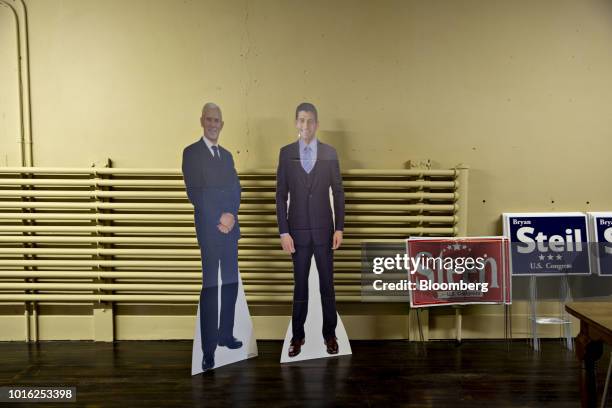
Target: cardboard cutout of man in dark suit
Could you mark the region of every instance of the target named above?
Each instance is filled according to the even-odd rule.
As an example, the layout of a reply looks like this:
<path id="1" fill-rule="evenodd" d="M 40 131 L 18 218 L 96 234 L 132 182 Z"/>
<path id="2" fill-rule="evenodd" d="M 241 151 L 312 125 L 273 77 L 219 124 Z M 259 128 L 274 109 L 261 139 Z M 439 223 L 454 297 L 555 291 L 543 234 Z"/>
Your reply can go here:
<path id="1" fill-rule="evenodd" d="M 203 355 L 202 366 L 203 372 L 215 367 L 214 356 L 217 345 L 235 349 L 242 347 L 242 342 L 233 336 L 235 308 L 239 283 L 237 250 L 240 231 L 238 220 L 238 211 L 240 204 L 241 188 L 231 153 L 217 144 L 219 136 L 224 124 L 220 108 L 212 103 L 207 103 L 203 108 L 200 121 L 205 134 L 201 139 L 185 148 L 183 154 L 182 171 L 188 197 L 194 208 L 194 215 L 197 238 L 201 253 L 203 278 L 203 284 L 200 297 L 200 324 Z M 220 267 L 221 273 L 221 301 L 218 300 L 218 273 Z M 220 318 L 217 317 L 220 302 Z"/>
<path id="2" fill-rule="evenodd" d="M 296 127 L 299 132 L 299 141 L 283 147 L 280 152 L 277 173 L 276 200 L 277 217 L 283 250 L 292 254 L 295 284 L 294 288 L 292 322 L 292 337 L 288 353 L 290 358 L 298 355 L 305 340 L 304 324 L 306 320 L 308 305 L 308 277 L 312 256 L 314 255 L 319 277 L 323 316 L 323 338 L 329 354 L 338 354 L 338 345 L 335 333 L 337 318 L 333 280 L 333 250 L 339 248 L 342 242 L 344 225 L 344 193 L 337 153 L 334 148 L 317 140 L 315 135 L 319 125 L 316 108 L 311 103 L 301 103 L 296 110 Z M 329 195 L 330 186 L 332 191 L 335 220 L 334 224 Z"/>

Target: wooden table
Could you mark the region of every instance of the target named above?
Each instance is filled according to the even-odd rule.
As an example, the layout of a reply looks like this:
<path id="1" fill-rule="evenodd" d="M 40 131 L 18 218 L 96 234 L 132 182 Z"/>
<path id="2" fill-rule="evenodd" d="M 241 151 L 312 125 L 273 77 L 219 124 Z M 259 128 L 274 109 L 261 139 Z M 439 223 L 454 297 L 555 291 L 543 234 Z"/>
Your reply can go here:
<path id="1" fill-rule="evenodd" d="M 612 302 L 574 302 L 568 303 L 565 307 L 566 311 L 580 320 L 580 331 L 576 339 L 576 352 L 577 356 L 582 362 L 582 367 L 580 379 L 581 407 L 596 407 L 597 397 L 595 367 L 596 369 L 596 361 L 602 356 L 603 350 L 603 341 L 612 344 Z"/>

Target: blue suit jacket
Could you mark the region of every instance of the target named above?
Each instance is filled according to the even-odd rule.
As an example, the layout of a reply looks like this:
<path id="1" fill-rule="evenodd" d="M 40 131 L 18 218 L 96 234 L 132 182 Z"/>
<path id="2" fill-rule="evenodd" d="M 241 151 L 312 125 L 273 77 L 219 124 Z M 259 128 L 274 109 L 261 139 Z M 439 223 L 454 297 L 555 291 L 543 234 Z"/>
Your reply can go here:
<path id="1" fill-rule="evenodd" d="M 195 224 L 198 241 L 201 248 L 210 245 L 221 245 L 228 240 L 238 240 L 240 236 L 240 229 L 238 221 L 238 212 L 240 204 L 241 190 L 239 181 L 231 153 L 219 145 L 220 159 L 215 159 L 203 140 L 200 140 L 186 147 L 183 152 L 182 171 L 188 198 L 194 207 Z M 225 212 L 233 214 L 236 220 L 236 224 L 230 233 L 226 234 L 221 233 L 217 227 L 220 217 Z"/>
<path id="2" fill-rule="evenodd" d="M 344 193 L 338 158 L 336 151 L 333 147 L 318 141 L 316 162 L 310 174 L 306 173 L 301 165 L 298 141 L 281 148 L 277 173 L 276 198 L 277 220 L 280 233 L 290 233 L 296 244 L 308 244 L 311 240 L 317 245 L 331 245 L 331 239 L 334 230 L 342 231 L 344 227 Z M 335 227 L 330 203 L 329 192 L 330 186 L 333 193 L 333 202 L 335 218 Z M 290 196 L 290 203 L 287 209 L 287 200 Z"/>

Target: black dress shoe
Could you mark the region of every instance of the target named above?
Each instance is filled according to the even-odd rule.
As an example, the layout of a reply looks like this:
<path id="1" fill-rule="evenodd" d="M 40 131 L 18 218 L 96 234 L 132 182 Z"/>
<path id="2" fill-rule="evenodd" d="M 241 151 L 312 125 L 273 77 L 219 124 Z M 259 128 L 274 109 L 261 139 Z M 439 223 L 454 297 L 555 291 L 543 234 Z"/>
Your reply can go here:
<path id="1" fill-rule="evenodd" d="M 301 346 L 305 344 L 305 340 L 304 338 L 299 340 L 292 339 L 290 343 L 290 348 L 289 346 L 288 355 L 290 357 L 294 357 L 298 355 L 301 351 Z"/>
<path id="2" fill-rule="evenodd" d="M 336 337 L 332 337 L 325 340 L 325 344 L 327 348 L 327 353 L 330 354 L 338 354 L 339 348 Z"/>
<path id="3" fill-rule="evenodd" d="M 224 346 L 230 349 L 238 349 L 242 347 L 243 343 L 234 337 L 232 336 L 233 337 L 223 339 L 219 339 L 218 345 L 220 346 Z"/>
<path id="4" fill-rule="evenodd" d="M 209 371 L 210 370 L 214 368 L 215 364 L 214 358 L 214 354 L 212 355 L 207 355 L 205 354 L 202 361 L 202 368 L 203 372 Z"/>

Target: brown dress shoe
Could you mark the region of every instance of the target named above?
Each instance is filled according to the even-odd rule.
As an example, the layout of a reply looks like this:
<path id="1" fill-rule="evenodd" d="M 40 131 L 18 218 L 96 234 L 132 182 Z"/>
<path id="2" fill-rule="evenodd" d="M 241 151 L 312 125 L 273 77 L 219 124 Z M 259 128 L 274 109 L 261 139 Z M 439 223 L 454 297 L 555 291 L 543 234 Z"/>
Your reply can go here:
<path id="1" fill-rule="evenodd" d="M 325 344 L 327 348 L 327 353 L 330 354 L 338 354 L 339 348 L 336 337 L 332 337 L 330 338 L 325 340 Z"/>
<path id="2" fill-rule="evenodd" d="M 290 357 L 294 357 L 298 355 L 301 351 L 301 346 L 305 344 L 305 339 L 297 340 L 292 339 L 290 345 L 288 352 L 288 356 Z"/>

